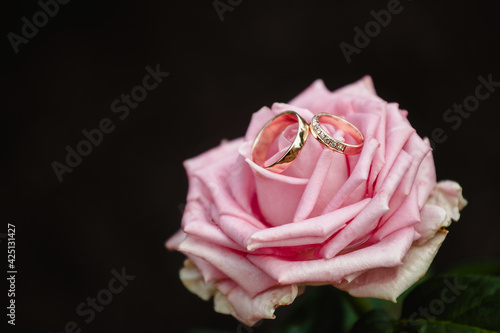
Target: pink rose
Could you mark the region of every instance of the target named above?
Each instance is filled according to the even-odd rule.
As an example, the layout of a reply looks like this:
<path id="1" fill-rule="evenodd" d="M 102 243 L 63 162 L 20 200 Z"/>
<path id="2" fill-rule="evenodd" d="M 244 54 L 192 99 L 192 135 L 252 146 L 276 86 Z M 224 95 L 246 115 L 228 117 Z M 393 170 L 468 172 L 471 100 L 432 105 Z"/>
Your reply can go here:
<path id="1" fill-rule="evenodd" d="M 187 288 L 206 301 L 213 296 L 215 311 L 231 315 L 250 326 L 263 318 L 274 318 L 274 308 L 292 303 L 304 286 L 330 284 L 359 297 L 374 297 L 395 301 L 398 296 L 424 275 L 446 236 L 451 219 L 459 220 L 459 210 L 466 205 L 460 185 L 451 181 L 436 182 L 435 168 L 429 144 L 418 136 L 407 119 L 407 112 L 399 109 L 397 103 L 387 103 L 376 95 L 371 78 L 366 78 L 331 93 L 319 79 L 288 104 L 275 103 L 271 108 L 264 107 L 254 114 L 245 137 L 227 142 L 184 163 L 190 183 L 181 230 L 167 241 L 167 249 L 182 251 L 188 258 L 180 272 L 181 279 Z M 287 170 L 279 175 L 252 163 L 250 152 L 255 136 L 268 120 L 286 110 L 295 111 L 309 122 L 315 113 L 325 112 L 343 117 L 358 128 L 365 136 L 365 143 L 360 155 L 343 155 L 326 148 L 310 136 L 300 154 Z M 289 145 L 289 136 L 296 126 L 290 126 L 277 141 L 275 152 L 280 157 Z M 338 131 L 335 135 L 341 139 L 342 133 Z"/>

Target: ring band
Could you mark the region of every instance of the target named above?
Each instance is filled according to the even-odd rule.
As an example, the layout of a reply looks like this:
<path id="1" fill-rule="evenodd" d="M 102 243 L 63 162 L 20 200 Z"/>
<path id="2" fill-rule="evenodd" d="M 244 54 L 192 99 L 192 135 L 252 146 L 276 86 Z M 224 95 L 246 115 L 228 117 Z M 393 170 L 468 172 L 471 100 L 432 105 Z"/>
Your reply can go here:
<path id="1" fill-rule="evenodd" d="M 297 113 L 293 111 L 287 111 L 279 114 L 265 124 L 258 134 L 252 146 L 252 160 L 258 165 L 266 169 L 276 173 L 282 173 L 289 165 L 298 155 L 306 142 L 309 131 L 308 123 Z M 267 166 L 264 165 L 270 147 L 275 140 L 285 129 L 285 128 L 294 123 L 298 123 L 298 127 L 296 135 L 292 143 L 283 156 L 281 156 L 278 160 Z"/>
<path id="2" fill-rule="evenodd" d="M 352 124 L 344 119 L 328 113 L 319 113 L 314 116 L 311 122 L 310 128 L 312 136 L 324 145 L 336 152 L 351 155 L 357 154 L 361 152 L 364 142 L 363 134 Z M 333 125 L 337 128 L 344 131 L 345 133 L 349 135 L 355 140 L 357 144 L 347 144 L 336 139 L 322 128 L 320 124 L 320 117 L 322 122 Z"/>

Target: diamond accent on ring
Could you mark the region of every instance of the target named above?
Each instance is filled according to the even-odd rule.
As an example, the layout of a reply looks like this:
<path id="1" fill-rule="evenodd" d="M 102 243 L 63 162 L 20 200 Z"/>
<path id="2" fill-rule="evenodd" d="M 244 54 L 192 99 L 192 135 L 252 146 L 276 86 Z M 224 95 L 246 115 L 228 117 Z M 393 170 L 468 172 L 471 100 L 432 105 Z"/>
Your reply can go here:
<path id="1" fill-rule="evenodd" d="M 312 126 L 313 131 L 315 132 L 317 137 L 326 145 L 337 151 L 342 152 L 344 152 L 346 148 L 345 144 L 342 143 L 338 141 L 331 136 L 326 132 L 323 129 L 320 125 L 315 119 L 311 124 Z"/>
<path id="2" fill-rule="evenodd" d="M 328 113 L 318 113 L 312 117 L 309 127 L 316 140 L 325 146 L 336 152 L 349 155 L 354 155 L 360 153 L 364 143 L 364 136 L 355 126 L 340 116 L 338 116 Z M 355 143 L 347 143 L 334 138 L 329 132 L 322 127 L 323 123 L 334 127 L 341 130 L 355 140 Z M 318 119 L 324 119 L 320 122 Z"/>

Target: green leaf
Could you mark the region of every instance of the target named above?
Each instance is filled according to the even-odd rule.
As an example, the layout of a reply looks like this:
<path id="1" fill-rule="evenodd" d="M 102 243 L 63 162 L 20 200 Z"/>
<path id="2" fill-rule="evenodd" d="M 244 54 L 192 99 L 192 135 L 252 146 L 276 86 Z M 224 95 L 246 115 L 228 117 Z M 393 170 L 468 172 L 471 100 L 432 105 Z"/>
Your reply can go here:
<path id="1" fill-rule="evenodd" d="M 352 333 L 372 332 L 377 333 L 393 332 L 404 333 L 485 333 L 500 332 L 500 277 L 485 275 L 452 275 L 448 274 L 429 278 L 413 289 L 404 301 L 400 320 L 395 320 L 386 312 L 379 309 L 369 312 L 362 316 L 352 329 Z M 483 272 L 490 272 L 488 268 Z"/>
<path id="2" fill-rule="evenodd" d="M 402 315 L 397 326 L 396 332 L 491 332 L 500 332 L 500 278 L 486 275 L 441 275 L 429 279 L 415 288 L 404 301 Z"/>
<path id="3" fill-rule="evenodd" d="M 279 327 L 273 327 L 272 333 L 297 333 L 312 332 L 316 333 L 347 332 L 357 318 L 345 297 L 350 297 L 348 294 L 331 286 L 322 286 L 307 289 L 304 295 L 300 296 L 294 303 L 293 311 L 290 312 L 288 318 L 284 318 L 283 324 Z"/>
<path id="4" fill-rule="evenodd" d="M 378 309 L 369 312 L 363 315 L 353 327 L 351 333 L 368 333 L 366 332 L 375 333 L 392 333 L 394 329 L 395 320 L 388 315 L 385 311 Z"/>
<path id="5" fill-rule="evenodd" d="M 483 275 L 500 276 L 500 262 L 496 260 L 484 259 L 480 260 L 476 260 L 467 262 L 463 262 L 450 268 L 446 270 L 446 274 L 459 275 Z"/>

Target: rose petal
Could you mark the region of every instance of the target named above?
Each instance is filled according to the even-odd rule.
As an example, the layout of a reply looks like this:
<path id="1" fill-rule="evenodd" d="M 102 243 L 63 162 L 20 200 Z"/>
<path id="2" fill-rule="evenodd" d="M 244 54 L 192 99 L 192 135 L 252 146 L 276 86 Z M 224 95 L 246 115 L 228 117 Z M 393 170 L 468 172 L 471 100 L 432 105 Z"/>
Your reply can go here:
<path id="1" fill-rule="evenodd" d="M 179 245 L 179 251 L 199 257 L 206 261 L 222 272 L 239 285 L 252 297 L 269 288 L 276 285 L 276 281 L 272 279 L 266 274 L 256 267 L 241 254 L 218 245 L 206 241 L 194 236 L 189 236 Z"/>
<path id="2" fill-rule="evenodd" d="M 436 172 L 432 152 L 429 152 L 424 159 L 421 164 L 418 170 L 417 174 L 415 178 L 414 185 L 418 190 L 418 203 L 420 208 L 422 208 L 435 187 L 436 183 Z M 429 140 L 425 138 L 424 141 L 429 147 L 430 145 Z"/>
<path id="3" fill-rule="evenodd" d="M 236 287 L 223 297 L 222 294 L 214 299 L 216 308 L 221 308 L 227 311 L 229 310 L 234 317 L 249 326 L 252 326 L 263 318 L 268 319 L 275 319 L 274 311 L 279 306 L 291 304 L 298 295 L 298 289 L 297 285 L 286 285 L 288 286 L 276 287 L 267 290 L 254 297 L 250 297 L 242 288 Z"/>
<path id="4" fill-rule="evenodd" d="M 295 212 L 294 208 L 296 207 L 309 179 L 288 176 L 281 174 L 277 174 L 262 168 L 248 159 L 246 160 L 255 173 L 256 192 L 260 210 L 267 223 L 276 226 L 292 222 Z"/>
<path id="5" fill-rule="evenodd" d="M 364 184 L 368 178 L 373 157 L 380 144 L 374 139 L 370 139 L 365 144 L 358 161 L 352 173 L 344 184 L 330 201 L 323 210 L 322 214 L 330 212 L 340 207 L 344 202 L 356 189 Z M 364 193 L 366 188 L 364 186 L 363 188 Z"/>
<path id="6" fill-rule="evenodd" d="M 444 227 L 448 227 L 451 223 L 451 218 L 447 216 L 446 211 L 441 207 L 430 204 L 426 204 L 421 210 L 421 221 L 415 225 L 415 230 L 421 235 L 417 243 L 420 245 L 426 242 L 433 237 L 434 237 L 439 230 Z"/>
<path id="7" fill-rule="evenodd" d="M 262 107 L 260 110 L 252 114 L 252 117 L 249 126 L 245 135 L 245 141 L 248 142 L 253 143 L 253 141 L 264 125 L 276 115 L 270 108 L 266 107 Z"/>
<path id="8" fill-rule="evenodd" d="M 357 242 L 364 238 L 371 233 L 377 225 L 379 218 L 389 210 L 389 201 L 400 182 L 401 182 L 410 166 L 411 157 L 402 150 L 393 166 L 393 169 L 386 178 L 383 185 L 364 210 L 333 238 L 322 247 L 320 251 L 320 255 L 325 258 L 332 258 L 349 244 Z"/>
<path id="9" fill-rule="evenodd" d="M 187 254 L 186 255 L 193 265 L 194 264 L 201 274 L 203 279 L 206 284 L 209 284 L 214 281 L 217 281 L 229 278 L 222 272 L 206 261 L 198 257 Z"/>
<path id="10" fill-rule="evenodd" d="M 350 116 L 363 119 L 363 121 L 357 122 L 358 127 L 361 132 L 364 133 L 366 139 L 374 138 L 380 143 L 380 147 L 376 152 L 371 163 L 371 169 L 369 178 L 367 184 L 368 194 L 373 197 L 374 190 L 379 174 L 386 163 L 385 157 L 386 153 L 386 144 L 387 116 L 387 102 L 369 101 L 362 99 L 356 99 L 352 100 L 353 108 L 357 111 Z"/>
<path id="11" fill-rule="evenodd" d="M 381 221 L 377 229 L 368 242 L 376 242 L 399 229 L 408 227 L 414 225 L 420 221 L 420 210 L 418 206 L 417 197 L 417 191 L 415 188 L 410 194 L 392 215 L 389 219 Z M 389 211 L 386 215 L 390 213 Z"/>
<path id="12" fill-rule="evenodd" d="M 255 219 L 250 216 L 234 216 L 229 214 L 221 215 L 217 223 L 220 228 L 224 233 L 224 234 L 243 248 L 245 248 L 249 238 L 255 233 L 266 228 L 257 227 L 250 221 Z"/>
<path id="13" fill-rule="evenodd" d="M 387 128 L 385 135 L 385 163 L 378 176 L 377 181 L 377 185 L 374 191 L 378 191 L 382 185 L 385 178 L 391 171 L 392 167 L 409 138 L 416 130 L 403 121 L 398 109 L 397 104 L 392 103 L 387 105 L 386 109 L 387 119 L 386 129 Z"/>
<path id="14" fill-rule="evenodd" d="M 216 292 L 214 296 L 214 310 L 219 313 L 228 315 L 232 315 L 235 314 L 235 310 L 227 300 L 227 299 L 224 294 L 220 292 Z"/>
<path id="15" fill-rule="evenodd" d="M 180 229 L 166 241 L 165 245 L 168 250 L 177 250 L 179 245 L 180 245 L 187 235 Z"/>
<path id="16" fill-rule="evenodd" d="M 400 206 L 407 198 L 407 197 L 414 187 L 414 182 L 419 168 L 422 162 L 429 153 L 431 149 L 414 131 L 403 148 L 412 158 L 411 165 L 404 178 L 394 193 L 389 203 L 390 211 L 382 218 L 382 223 L 391 218 L 394 213 L 398 210 Z M 416 195 L 415 198 L 415 209 L 418 209 L 418 203 Z M 432 183 L 432 180 L 428 181 Z"/>
<path id="17" fill-rule="evenodd" d="M 366 199 L 357 203 L 334 211 L 326 214 L 305 220 L 300 222 L 287 224 L 271 228 L 264 229 L 253 234 L 248 241 L 247 249 L 250 251 L 263 247 L 290 246 L 311 244 L 310 238 L 314 238 L 315 243 L 321 243 L 345 225 L 349 221 L 355 217 L 367 205 L 370 200 Z"/>
<path id="18" fill-rule="evenodd" d="M 395 302 L 398 296 L 410 287 L 422 277 L 428 269 L 440 246 L 446 237 L 447 231 L 440 231 L 430 240 L 421 246 L 413 245 L 408 251 L 406 255 L 403 259 L 403 265 L 396 267 L 382 267 L 369 270 L 350 283 L 335 284 L 335 287 L 348 291 L 352 295 L 356 297 L 371 297 L 385 299 Z"/>
<path id="19" fill-rule="evenodd" d="M 309 109 L 307 108 L 297 107 L 299 106 L 287 103 L 273 103 L 272 107 L 273 113 L 278 114 L 287 111 L 293 111 L 297 113 L 308 122 L 310 122 L 313 116 L 313 115 Z"/>
<path id="20" fill-rule="evenodd" d="M 462 194 L 462 190 L 461 186 L 457 183 L 449 180 L 440 181 L 436 186 L 433 192 L 429 198 L 427 203 L 436 205 L 441 207 L 446 210 L 447 214 L 451 218 L 456 221 L 460 219 L 460 210 L 464 208 L 467 204 L 467 201 L 463 198 Z"/>
<path id="21" fill-rule="evenodd" d="M 223 141 L 220 145 L 205 152 L 193 158 L 187 160 L 183 163 L 186 170 L 188 174 L 188 176 L 194 172 L 205 168 L 209 165 L 215 162 L 219 162 L 221 159 L 234 161 L 236 157 L 235 153 L 243 142 L 243 138 L 239 138 L 231 141 Z"/>
<path id="22" fill-rule="evenodd" d="M 325 182 L 330 186 L 335 189 L 339 187 L 334 184 L 339 182 L 333 179 L 333 182 L 326 182 L 326 179 L 329 174 L 331 164 L 335 159 L 335 162 L 340 162 L 339 164 L 344 166 L 344 172 L 337 169 L 333 177 L 338 177 L 342 183 L 344 182 L 347 177 L 345 167 L 345 161 L 343 156 L 335 153 L 329 149 L 324 149 L 321 154 L 320 158 L 318 160 L 314 171 L 307 185 L 295 212 L 295 215 L 293 219 L 294 222 L 301 221 L 308 217 L 316 205 L 322 188 Z"/>
<path id="23" fill-rule="evenodd" d="M 189 211 L 184 214 L 182 222 L 183 231 L 187 234 L 200 237 L 201 238 L 209 240 L 213 243 L 240 251 L 245 249 L 230 239 L 226 233 L 225 233 L 216 225 L 210 220 L 208 220 L 203 212 L 204 209 L 198 201 L 190 201 L 186 206 L 185 210 Z M 252 228 L 247 234 L 252 234 L 255 232 L 256 228 Z M 232 236 L 237 239 L 242 238 L 246 239 L 246 236 L 241 237 L 239 236 Z"/>
<path id="24" fill-rule="evenodd" d="M 179 275 L 180 279 L 183 284 L 187 289 L 201 298 L 206 301 L 208 300 L 215 294 L 216 290 L 213 284 L 208 284 L 204 282 L 203 277 L 201 273 L 193 263 L 188 258 L 184 262 L 184 267 L 179 271 Z"/>
<path id="25" fill-rule="evenodd" d="M 339 282 L 346 276 L 357 272 L 380 267 L 389 267 L 400 265 L 403 258 L 411 245 L 414 235 L 414 231 L 412 227 L 401 229 L 392 234 L 375 244 L 355 251 L 333 257 L 332 259 L 323 259 L 304 261 L 290 261 L 275 257 L 254 255 L 250 254 L 246 257 L 254 264 L 279 282 L 279 284 L 284 284 L 319 282 Z"/>
<path id="26" fill-rule="evenodd" d="M 229 177 L 229 186 L 228 186 L 232 196 L 237 203 L 246 213 L 251 214 L 253 213 L 252 208 L 252 196 L 248 193 L 255 193 L 255 182 L 252 170 L 246 162 L 244 157 L 240 155 L 235 162 L 234 167 Z M 243 143 L 240 147 L 240 150 L 245 148 Z"/>

